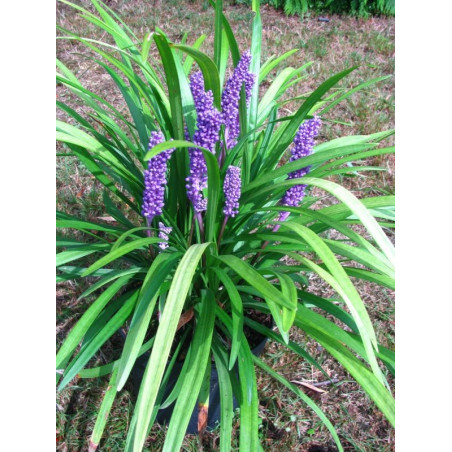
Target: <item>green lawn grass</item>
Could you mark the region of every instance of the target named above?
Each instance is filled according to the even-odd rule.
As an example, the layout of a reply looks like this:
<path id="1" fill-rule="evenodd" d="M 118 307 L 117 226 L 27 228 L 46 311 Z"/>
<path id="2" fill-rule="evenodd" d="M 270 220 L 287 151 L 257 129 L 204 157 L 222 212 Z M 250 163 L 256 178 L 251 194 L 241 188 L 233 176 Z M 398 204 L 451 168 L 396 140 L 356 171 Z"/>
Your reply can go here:
<path id="1" fill-rule="evenodd" d="M 264 45 L 262 51 L 263 60 L 274 54 L 278 55 L 293 48 L 300 49 L 278 69 L 314 61 L 307 71 L 308 77 L 288 94 L 295 96 L 309 92 L 332 74 L 356 64 L 361 67 L 345 80 L 342 86 L 351 87 L 371 78 L 394 74 L 394 18 L 373 18 L 366 20 L 349 17 L 330 16 L 330 23 L 320 22 L 313 16 L 305 20 L 288 16 L 263 4 L 262 11 Z M 294 330 L 290 338 L 306 346 L 333 378 L 340 380 L 335 386 L 322 387 L 327 393 L 311 394 L 336 426 L 346 451 L 394 451 L 394 431 L 361 389 L 323 349 L 310 342 L 298 331 Z M 308 451 L 312 445 L 322 445 L 325 451 L 335 451 L 328 432 L 316 416 L 289 393 L 257 370 L 260 399 L 261 441 L 265 451 Z M 121 0 L 108 3 L 140 37 L 158 25 L 176 42 L 188 31 L 188 42 L 192 44 L 201 33 L 208 34 L 202 49 L 213 54 L 213 25 L 214 13 L 206 1 L 165 1 Z M 352 96 L 328 114 L 328 119 L 337 119 L 347 125 L 325 121 L 319 140 L 354 134 L 368 134 L 394 127 L 394 80 L 390 78 Z M 104 378 L 99 380 L 77 380 L 57 395 L 57 451 L 85 451 L 108 380 Z M 85 218 L 103 216 L 102 190 L 74 158 L 57 157 L 57 209 Z M 120 103 L 120 96 L 106 75 L 98 70 L 89 59 L 79 54 L 84 50 L 75 42 L 57 41 L 57 55 L 89 89 L 107 96 L 110 103 L 125 112 L 125 106 Z M 379 289 L 369 283 L 358 287 L 373 320 L 379 341 L 389 348 L 394 348 L 394 297 L 392 291 Z M 124 450 L 126 434 L 133 410 L 134 398 L 127 385 L 115 401 L 100 448 L 102 452 Z M 325 376 L 275 343 L 266 345 L 263 360 L 288 379 L 294 381 L 321 381 Z M 77 302 L 77 297 L 87 288 L 67 281 L 57 286 L 57 341 L 59 345 L 83 311 L 83 305 L 91 300 Z M 359 179 L 341 180 L 358 195 L 364 191 L 378 194 L 394 192 L 394 156 L 384 156 L 370 162 L 388 169 Z M 249 47 L 252 15 L 248 7 L 225 2 L 225 11 L 237 36 L 241 52 Z M 57 22 L 64 27 L 93 38 L 105 38 L 96 34 L 65 5 L 57 4 Z M 214 451 L 218 449 L 218 430 L 201 436 L 186 437 L 184 451 Z M 161 451 L 165 433 L 165 427 L 154 426 L 146 444 L 146 451 Z M 96 363 L 104 363 L 118 352 L 113 343 L 105 346 L 96 358 Z M 313 290 L 323 290 L 322 296 L 334 297 L 334 293 L 326 292 L 312 280 Z M 57 97 L 64 100 L 70 95 L 57 85 Z M 295 104 L 286 104 L 288 112 L 295 110 Z M 239 422 L 236 416 L 233 431 L 238 432 Z M 81 105 L 74 103 L 76 109 L 83 109 Z M 85 6 L 89 2 L 77 1 Z"/>

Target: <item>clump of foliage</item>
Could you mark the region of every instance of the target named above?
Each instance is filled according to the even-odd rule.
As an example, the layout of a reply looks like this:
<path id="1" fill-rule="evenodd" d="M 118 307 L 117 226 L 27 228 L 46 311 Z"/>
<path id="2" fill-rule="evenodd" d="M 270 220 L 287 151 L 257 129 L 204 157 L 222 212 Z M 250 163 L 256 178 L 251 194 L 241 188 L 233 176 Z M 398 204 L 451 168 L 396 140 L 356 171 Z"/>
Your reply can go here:
<path id="1" fill-rule="evenodd" d="M 298 15 L 303 17 L 310 11 L 319 13 L 326 12 L 338 14 L 349 14 L 355 16 L 367 18 L 372 15 L 380 15 L 395 16 L 395 0 L 265 0 L 261 3 L 266 3 L 278 9 L 282 9 L 288 15 Z M 236 0 L 237 3 L 251 4 L 251 0 Z"/>
<path id="2" fill-rule="evenodd" d="M 294 51 L 271 57 L 261 65 L 262 31 L 259 2 L 254 0 L 251 50 L 241 52 L 219 0 L 215 4 L 215 30 L 213 59 L 199 49 L 207 36 L 202 36 L 189 47 L 186 36 L 177 45 L 159 27 L 140 40 L 107 5 L 91 0 L 98 15 L 65 0 L 87 21 L 103 30 L 112 42 L 94 40 L 58 27 L 61 39 L 72 39 L 84 45 L 91 53 L 85 56 L 107 72 L 122 95 L 127 112 L 85 88 L 72 71 L 59 60 L 57 80 L 82 101 L 83 113 L 58 100 L 58 106 L 70 119 L 57 122 L 57 138 L 104 187 L 104 212 L 115 220 L 114 224 L 58 213 L 57 281 L 83 281 L 88 287 L 79 298 L 93 299 L 58 351 L 56 364 L 58 389 L 66 387 L 74 378 L 110 378 L 90 442 L 90 452 L 98 448 L 116 394 L 123 389 L 139 356 L 150 354 L 128 431 L 126 451 L 140 452 L 160 408 L 175 403 L 162 451 L 179 451 L 193 410 L 199 407 L 199 430 L 204 428 L 209 406 L 210 373 L 214 365 L 218 371 L 221 403 L 220 452 L 231 450 L 233 408 L 232 395 L 238 400 L 240 411 L 240 451 L 260 451 L 258 398 L 255 365 L 291 390 L 317 414 L 329 430 L 339 449 L 343 450 L 335 428 L 315 402 L 251 352 L 248 329 L 280 343 L 323 372 L 322 366 L 300 345 L 290 340 L 290 328 L 300 328 L 339 361 L 394 425 L 394 401 L 385 376 L 394 373 L 394 353 L 379 344 L 365 306 L 350 277 L 394 289 L 394 248 L 384 231 L 394 227 L 394 196 L 380 196 L 360 199 L 330 179 L 338 174 L 346 176 L 379 169 L 360 164 L 365 158 L 394 152 L 379 145 L 393 130 L 362 136 L 347 136 L 322 143 L 320 130 L 334 106 L 355 92 L 383 79 L 372 79 L 346 91 L 336 87 L 355 67 L 331 76 L 314 91 L 294 100 L 286 97 L 288 88 L 303 79 L 307 63 L 298 68 L 285 67 L 261 93 L 260 86 Z M 100 366 L 91 365 L 102 346 L 121 330 L 126 335 L 120 358 Z M 309 275 L 315 275 L 337 292 L 339 302 L 323 298 L 309 289 Z M 320 208 L 313 186 L 337 198 L 338 204 Z M 176 359 L 184 362 L 175 387 L 168 397 L 166 389 Z M 277 331 L 257 321 L 256 313 L 271 316 Z M 287 116 L 286 103 L 298 101 L 298 110 Z M 226 70 L 230 55 L 234 70 Z M 355 231 L 358 224 L 366 234 Z"/>

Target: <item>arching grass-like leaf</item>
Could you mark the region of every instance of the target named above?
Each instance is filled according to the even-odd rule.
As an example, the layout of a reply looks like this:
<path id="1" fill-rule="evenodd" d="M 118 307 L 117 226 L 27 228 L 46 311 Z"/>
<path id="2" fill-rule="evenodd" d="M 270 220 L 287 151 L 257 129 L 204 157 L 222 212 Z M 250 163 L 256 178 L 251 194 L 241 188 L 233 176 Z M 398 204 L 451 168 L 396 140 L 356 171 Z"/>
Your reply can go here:
<path id="1" fill-rule="evenodd" d="M 292 141 L 295 134 L 302 121 L 306 118 L 312 107 L 320 100 L 323 95 L 343 78 L 356 69 L 356 67 L 352 67 L 333 76 L 319 86 L 306 100 L 293 116 L 275 148 L 273 152 L 279 154 L 287 148 Z"/>
<path id="2" fill-rule="evenodd" d="M 336 340 L 322 333 L 314 327 L 303 325 L 303 329 L 316 340 L 334 357 L 344 366 L 369 395 L 391 424 L 395 426 L 395 405 L 393 397 L 380 381 L 354 356 Z"/>
<path id="3" fill-rule="evenodd" d="M 308 156 L 288 163 L 272 171 L 273 166 L 265 166 L 262 175 L 243 187 L 242 192 L 244 194 L 259 187 L 272 183 L 279 178 L 307 166 L 323 163 L 333 158 L 344 155 L 357 153 L 374 147 L 376 144 L 354 144 L 347 146 L 340 146 L 336 148 L 323 150 L 319 150 Z M 274 162 L 275 166 L 280 159 L 281 154 L 278 154 L 278 158 Z"/>
<path id="4" fill-rule="evenodd" d="M 136 426 L 132 433 L 131 444 L 127 450 L 136 452 L 141 451 L 146 437 L 154 405 L 174 336 L 182 309 L 198 263 L 202 255 L 210 243 L 191 245 L 181 260 L 174 275 L 157 332 L 155 341 L 150 358 L 145 371 L 133 417 Z"/>
<path id="5" fill-rule="evenodd" d="M 322 260 L 329 272 L 324 270 L 316 264 L 309 260 L 300 256 L 299 260 L 304 263 L 314 271 L 337 291 L 347 304 L 355 321 L 363 339 L 364 346 L 368 355 L 369 361 L 373 371 L 378 379 L 383 382 L 384 378 L 379 367 L 374 354 L 373 347 L 378 350 L 377 341 L 373 327 L 364 305 L 358 293 L 342 267 L 337 260 L 333 253 L 326 245 L 320 237 L 305 226 L 299 225 L 292 222 L 287 222 L 284 226 L 299 234 L 304 240 L 308 242 L 312 249 Z"/>
<path id="6" fill-rule="evenodd" d="M 289 309 L 293 309 L 293 303 L 264 278 L 252 267 L 244 261 L 232 255 L 222 255 L 220 256 L 215 256 L 216 259 L 224 263 L 236 273 L 259 291 L 263 297 L 269 299 L 278 305 L 287 307 Z"/>
<path id="7" fill-rule="evenodd" d="M 74 249 L 70 249 L 59 253 L 56 256 L 56 266 L 58 267 L 64 264 L 68 263 L 99 251 L 101 251 L 109 248 L 109 244 L 99 243 L 87 245 L 82 244 Z"/>
<path id="8" fill-rule="evenodd" d="M 117 390 L 120 391 L 126 382 L 132 368 L 138 356 L 139 350 L 143 342 L 160 290 L 162 284 L 176 262 L 180 255 L 177 253 L 171 255 L 167 254 L 159 254 L 152 264 L 145 278 L 146 283 L 142 286 L 135 311 L 131 321 L 118 368 Z"/>
<path id="9" fill-rule="evenodd" d="M 213 270 L 219 278 L 228 294 L 229 299 L 231 303 L 232 329 L 232 341 L 228 369 L 230 370 L 234 367 L 240 348 L 240 343 L 243 333 L 243 326 L 244 318 L 242 301 L 240 295 L 231 279 L 224 270 L 214 267 Z"/>
<path id="10" fill-rule="evenodd" d="M 206 55 L 198 50 L 188 46 L 182 45 L 173 45 L 171 47 L 181 50 L 191 56 L 199 65 L 203 75 L 206 91 L 212 90 L 214 100 L 214 104 L 219 110 L 221 107 L 221 90 L 218 69 L 215 63 Z"/>
<path id="11" fill-rule="evenodd" d="M 126 301 L 118 311 L 107 323 L 102 329 L 85 348 L 83 348 L 71 364 L 65 370 L 63 379 L 58 389 L 61 390 L 72 380 L 94 355 L 107 340 L 120 328 L 131 313 L 138 297 L 138 291 L 135 291 Z"/>
<path id="12" fill-rule="evenodd" d="M 168 275 L 179 257 L 179 254 L 160 254 L 153 262 L 146 276 L 145 283 L 141 289 L 136 308 L 132 318 L 123 349 L 120 362 L 118 368 L 118 391 L 120 391 L 126 382 L 130 372 L 138 356 L 139 351 L 143 342 L 163 281 Z"/>
<path id="13" fill-rule="evenodd" d="M 86 276 L 106 265 L 111 262 L 128 253 L 135 250 L 151 244 L 158 243 L 162 240 L 157 237 L 149 237 L 145 238 L 139 239 L 129 242 L 113 251 L 111 251 L 105 256 L 100 259 L 90 266 L 81 276 Z"/>
<path id="14" fill-rule="evenodd" d="M 59 369 L 62 362 L 66 360 L 73 352 L 98 315 L 115 294 L 128 282 L 132 275 L 126 275 L 116 281 L 104 291 L 86 311 L 71 331 L 62 345 L 56 357 L 56 368 Z"/>
<path id="15" fill-rule="evenodd" d="M 96 451 L 103 434 L 109 415 L 112 406 L 117 393 L 116 389 L 117 369 L 114 369 L 112 373 L 109 383 L 104 395 L 96 420 L 90 440 L 89 444 L 89 448 L 88 452 L 94 452 Z"/>
<path id="16" fill-rule="evenodd" d="M 394 247 L 382 230 L 372 215 L 370 215 L 365 206 L 349 191 L 343 187 L 333 182 L 321 179 L 311 178 L 308 177 L 303 179 L 306 184 L 315 186 L 323 189 L 331 193 L 349 207 L 352 212 L 357 216 L 375 240 L 391 264 L 394 265 L 394 258 L 395 254 Z"/>
<path id="17" fill-rule="evenodd" d="M 210 347 L 214 328 L 215 314 L 215 300 L 212 292 L 208 290 L 204 298 L 201 300 L 200 315 L 199 321 L 195 329 L 192 345 L 193 352 L 190 357 L 190 364 L 183 380 L 180 394 L 176 402 L 164 443 L 162 452 L 170 452 L 179 450 L 182 444 L 189 421 L 199 393 L 208 361 L 211 351 Z"/>
<path id="18" fill-rule="evenodd" d="M 212 350 L 214 355 L 216 368 L 217 369 L 220 395 L 220 452 L 230 452 L 231 448 L 232 435 L 233 405 L 233 394 L 230 376 L 228 370 L 228 361 L 226 352 L 222 346 L 220 341 L 214 336 L 212 343 Z"/>
<path id="19" fill-rule="evenodd" d="M 240 451 L 259 450 L 260 447 L 258 435 L 258 400 L 256 378 L 251 351 L 247 340 L 244 335 L 241 340 L 241 347 L 239 351 L 238 363 L 239 377 L 240 385 L 239 383 L 240 423 Z M 231 320 L 223 310 L 218 306 L 216 306 L 216 312 L 219 319 L 226 328 L 227 334 L 230 335 L 232 331 L 232 324 Z"/>

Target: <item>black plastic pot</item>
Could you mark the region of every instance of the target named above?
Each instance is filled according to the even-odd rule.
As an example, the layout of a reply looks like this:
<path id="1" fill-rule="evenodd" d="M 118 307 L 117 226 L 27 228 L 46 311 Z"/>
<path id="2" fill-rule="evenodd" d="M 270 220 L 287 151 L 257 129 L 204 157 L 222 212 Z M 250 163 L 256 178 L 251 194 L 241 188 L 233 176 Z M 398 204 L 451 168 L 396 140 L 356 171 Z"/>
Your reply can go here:
<path id="1" fill-rule="evenodd" d="M 220 419 L 220 395 L 218 378 L 218 374 L 215 366 L 213 364 L 211 372 L 209 403 L 207 426 L 207 430 L 211 430 L 215 428 Z M 146 366 L 150 355 L 146 354 L 138 358 L 131 372 L 134 393 L 137 395 L 139 390 Z M 182 362 L 176 362 L 171 373 L 166 389 L 163 401 L 170 394 L 176 383 L 183 366 Z M 165 425 L 169 423 L 175 405 L 175 401 L 171 405 L 163 409 L 159 410 L 156 419 L 160 425 Z M 196 405 L 191 417 L 185 434 L 198 434 L 198 408 Z M 266 338 L 250 351 L 256 356 L 261 355 L 268 339 Z M 235 397 L 233 397 L 233 406 L 235 410 L 239 405 Z"/>

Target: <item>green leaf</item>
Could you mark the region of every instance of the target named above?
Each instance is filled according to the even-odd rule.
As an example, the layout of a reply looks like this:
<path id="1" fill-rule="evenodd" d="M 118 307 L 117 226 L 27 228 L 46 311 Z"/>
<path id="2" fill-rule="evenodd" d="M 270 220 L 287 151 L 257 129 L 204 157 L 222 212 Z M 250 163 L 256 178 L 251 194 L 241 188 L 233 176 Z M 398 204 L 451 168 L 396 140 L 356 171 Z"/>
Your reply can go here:
<path id="1" fill-rule="evenodd" d="M 71 262 L 80 258 L 102 250 L 108 249 L 110 245 L 103 244 L 97 243 L 99 244 L 94 244 L 83 246 L 84 245 L 79 246 L 75 249 L 66 250 L 61 252 L 56 255 L 56 267 L 58 267 L 69 262 Z"/>
<path id="2" fill-rule="evenodd" d="M 214 43 L 214 60 L 217 67 L 220 68 L 221 62 L 222 46 L 222 42 L 223 36 L 222 31 L 223 25 L 222 27 L 223 4 L 222 0 L 216 0 L 215 9 L 215 20 Z"/>
<path id="3" fill-rule="evenodd" d="M 248 122 L 249 129 L 254 130 L 257 125 L 258 108 L 259 88 L 259 78 L 261 54 L 262 36 L 262 24 L 260 12 L 260 6 L 259 1 L 252 1 L 252 9 L 255 14 L 254 15 L 252 26 L 252 35 L 250 52 L 252 56 L 249 71 L 254 74 L 255 74 L 256 80 L 252 88 L 249 104 Z M 247 151 L 249 161 L 251 165 L 252 157 L 251 153 L 252 151 L 252 147 L 250 142 Z M 250 141 L 255 142 L 255 134 L 253 134 Z"/>
<path id="4" fill-rule="evenodd" d="M 326 92 L 339 82 L 343 78 L 356 69 L 356 67 L 352 67 L 333 76 L 323 83 L 310 95 L 293 116 L 275 148 L 274 152 L 278 154 L 285 150 L 291 143 L 295 134 L 303 120 L 304 120 L 310 111 Z"/>
<path id="5" fill-rule="evenodd" d="M 336 290 L 346 303 L 355 321 L 363 340 L 370 364 L 375 374 L 380 381 L 384 383 L 384 378 L 378 365 L 373 349 L 379 350 L 374 330 L 368 314 L 364 305 L 359 295 L 345 271 L 337 260 L 333 253 L 323 241 L 323 240 L 307 227 L 290 222 L 286 222 L 284 225 L 295 232 L 312 247 L 313 251 L 320 257 L 330 273 L 329 273 L 308 259 L 298 256 L 297 259 L 307 265 Z M 288 254 L 293 256 L 293 253 Z"/>
<path id="6" fill-rule="evenodd" d="M 228 367 L 230 371 L 234 367 L 240 348 L 240 344 L 243 333 L 243 320 L 244 322 L 242 299 L 234 284 L 225 271 L 215 266 L 213 270 L 217 275 L 223 284 L 226 291 L 227 291 L 231 305 L 232 325 L 232 342 Z"/>
<path id="7" fill-rule="evenodd" d="M 282 293 L 291 301 L 293 305 L 291 309 L 283 307 L 282 310 L 282 329 L 284 332 L 288 332 L 292 326 L 294 321 L 297 308 L 297 289 L 292 279 L 287 275 L 283 273 L 278 272 L 274 272 L 275 276 L 279 279 Z"/>
<path id="8" fill-rule="evenodd" d="M 96 378 L 110 374 L 110 373 L 119 366 L 120 359 L 117 360 L 104 365 L 92 368 L 86 369 L 81 370 L 79 374 L 79 378 Z M 150 340 L 143 344 L 139 351 L 138 356 L 141 356 L 152 348 L 155 338 L 154 336 Z"/>
<path id="9" fill-rule="evenodd" d="M 97 59 L 96 61 L 99 65 L 103 67 L 110 76 L 120 91 L 128 108 L 134 123 L 140 139 L 141 145 L 144 149 L 147 145 L 149 140 L 149 132 L 146 126 L 146 117 L 144 108 L 140 99 L 133 88 L 133 83 L 132 86 L 128 86 L 116 72 L 108 66 Z"/>
<path id="10" fill-rule="evenodd" d="M 291 66 L 287 68 L 283 69 L 273 81 L 266 91 L 259 103 L 258 107 L 258 111 L 261 112 L 267 108 L 271 104 L 272 104 L 275 99 L 280 91 L 281 87 L 291 78 L 294 70 Z"/>
<path id="11" fill-rule="evenodd" d="M 116 389 L 117 369 L 115 369 L 112 374 L 107 388 L 104 394 L 101 406 L 98 413 L 96 418 L 96 422 L 90 439 L 89 448 L 89 452 L 95 452 L 98 446 L 103 434 L 109 415 L 112 406 L 117 393 Z"/>
<path id="12" fill-rule="evenodd" d="M 143 61 L 147 61 L 149 53 L 149 52 L 153 38 L 153 34 L 154 33 L 150 32 L 145 35 L 142 45 L 141 58 L 142 56 Z"/>
<path id="13" fill-rule="evenodd" d="M 258 406 L 258 399 L 256 378 L 252 355 L 247 339 L 243 337 L 241 343 L 238 362 L 239 366 L 239 377 L 241 393 L 240 404 L 240 452 L 259 451 L 258 423 L 259 425 Z"/>
<path id="14" fill-rule="evenodd" d="M 317 329 L 304 325 L 303 329 L 316 340 L 335 358 L 341 363 L 369 395 L 391 424 L 393 426 L 395 426 L 395 405 L 393 397 L 380 381 L 354 356 L 344 347 L 337 341 L 324 334 Z"/>
<path id="15" fill-rule="evenodd" d="M 222 43 L 220 59 L 220 63 L 218 66 L 220 81 L 220 87 L 224 87 L 224 81 L 227 68 L 228 59 L 229 55 L 229 44 L 226 31 L 223 28 L 222 33 Z"/>
<path id="16" fill-rule="evenodd" d="M 363 204 L 349 191 L 343 187 L 333 182 L 325 180 L 306 177 L 303 179 L 306 184 L 315 186 L 323 189 L 332 194 L 349 207 L 350 209 L 362 223 L 377 243 L 391 264 L 393 270 L 395 255 L 394 247 L 379 225 Z"/>
<path id="17" fill-rule="evenodd" d="M 111 248 L 111 252 L 115 251 L 126 239 L 132 235 L 136 234 L 135 235 L 135 238 L 141 238 L 141 236 L 135 233 L 139 231 L 149 230 L 150 228 L 146 226 L 142 227 L 134 227 L 125 232 L 120 236 L 118 238 Z"/>
<path id="18" fill-rule="evenodd" d="M 187 75 L 190 73 L 191 69 L 194 59 L 189 55 L 188 54 L 184 62 L 183 67 L 185 74 Z M 205 33 L 198 38 L 192 46 L 195 49 L 199 49 L 202 44 L 206 38 L 206 37 Z"/>
<path id="19" fill-rule="evenodd" d="M 184 379 L 186 373 L 187 373 L 190 362 L 190 357 L 192 353 L 193 348 L 191 343 L 186 355 L 183 363 L 182 368 L 179 373 L 177 380 L 172 390 L 160 404 L 160 409 L 164 409 L 172 405 L 179 395 L 181 391 L 182 383 Z"/>
<path id="20" fill-rule="evenodd" d="M 234 414 L 233 409 L 233 394 L 230 376 L 228 370 L 228 360 L 226 352 L 222 346 L 220 341 L 214 336 L 212 344 L 212 349 L 215 360 L 215 365 L 217 370 L 220 394 L 220 452 L 231 452 L 232 432 L 232 422 Z"/>
<path id="21" fill-rule="evenodd" d="M 247 325 L 256 331 L 265 336 L 287 347 L 291 351 L 295 353 L 304 359 L 312 365 L 316 367 L 324 374 L 327 379 L 329 376 L 321 366 L 307 351 L 300 347 L 297 343 L 290 341 L 286 342 L 281 335 L 268 328 L 257 322 L 247 317 L 245 319 L 246 326 Z"/>
<path id="22" fill-rule="evenodd" d="M 57 212 L 57 216 L 56 225 L 57 228 L 68 228 L 82 230 L 95 230 L 100 231 L 107 232 L 113 235 L 118 235 L 125 231 L 120 228 L 113 226 L 107 225 L 103 225 L 96 223 L 82 220 L 74 219 L 71 217 L 64 215 L 62 216 L 62 212 Z"/>
<path id="23" fill-rule="evenodd" d="M 171 112 L 172 136 L 175 140 L 184 140 L 184 124 L 181 85 L 179 79 L 179 72 L 176 65 L 173 52 L 167 40 L 163 35 L 155 34 L 154 39 L 157 45 L 165 72 L 168 89 Z M 175 174 L 170 175 L 170 184 L 176 191 L 179 204 L 183 209 L 186 204 L 185 178 L 187 162 L 187 157 L 186 153 L 176 153 L 176 157 Z"/>
<path id="24" fill-rule="evenodd" d="M 200 390 L 211 351 L 210 347 L 214 328 L 215 314 L 215 300 L 212 292 L 209 289 L 201 302 L 201 310 L 199 320 L 194 333 L 192 349 L 188 370 L 184 378 L 179 396 L 177 399 L 168 429 L 162 452 L 172 452 L 180 449 L 183 441 L 188 424 Z"/>
<path id="25" fill-rule="evenodd" d="M 262 82 L 271 71 L 280 63 L 299 50 L 300 49 L 293 49 L 286 52 L 282 55 L 279 57 L 275 59 L 274 55 L 268 59 L 266 63 L 263 64 L 260 70 L 259 77 L 259 82 Z M 306 67 L 312 64 L 312 62 L 308 62 L 304 67 Z"/>
<path id="26" fill-rule="evenodd" d="M 208 182 L 207 205 L 207 210 L 205 219 L 206 227 L 206 241 L 214 241 L 217 232 L 216 229 L 216 220 L 219 201 L 221 193 L 220 176 L 218 162 L 215 156 L 207 150 L 203 149 L 202 150 L 207 167 Z"/>
<path id="27" fill-rule="evenodd" d="M 174 61 L 178 74 L 180 87 L 184 121 L 187 127 L 190 136 L 193 136 L 195 131 L 196 125 L 196 110 L 192 93 L 190 86 L 189 81 L 183 69 L 181 62 L 181 57 L 174 57 Z M 175 49 L 174 54 L 178 56 L 179 52 Z"/>
<path id="28" fill-rule="evenodd" d="M 289 300 L 269 282 L 264 278 L 251 266 L 246 262 L 232 255 L 223 255 L 221 256 L 215 256 L 216 259 L 224 263 L 229 267 L 237 274 L 258 290 L 264 298 L 269 299 L 278 305 L 287 307 L 287 308 L 292 309 L 294 304 Z"/>
<path id="29" fill-rule="evenodd" d="M 383 286 L 387 287 L 390 289 L 395 290 L 395 283 L 394 278 L 383 275 L 377 274 L 372 272 L 357 268 L 344 266 L 343 268 L 347 273 L 350 276 L 376 283 Z"/>
<path id="30" fill-rule="evenodd" d="M 210 243 L 193 245 L 188 249 L 178 266 L 171 285 L 157 332 L 155 342 L 144 374 L 133 417 L 136 426 L 132 433 L 131 446 L 127 450 L 136 452 L 141 451 L 146 438 L 154 405 L 178 323 L 196 268 L 201 257 Z"/>
<path id="31" fill-rule="evenodd" d="M 157 144 L 152 149 L 148 151 L 144 158 L 145 162 L 146 161 L 157 155 L 163 151 L 169 149 L 174 148 L 178 149 L 179 148 L 186 148 L 191 147 L 196 148 L 210 152 L 207 149 L 197 145 L 189 141 L 181 140 L 170 140 L 172 141 L 167 141 Z"/>
<path id="32" fill-rule="evenodd" d="M 141 289 L 135 311 L 131 321 L 118 368 L 118 377 L 117 390 L 120 391 L 123 387 L 138 356 L 139 350 L 142 345 L 159 293 L 162 283 L 168 275 L 179 257 L 179 252 L 173 255 L 165 254 L 159 254 L 153 262 L 146 276 L 145 283 Z"/>
<path id="33" fill-rule="evenodd" d="M 181 50 L 191 56 L 198 64 L 203 74 L 204 79 L 205 91 L 211 90 L 214 98 L 214 105 L 219 109 L 221 109 L 221 90 L 218 69 L 214 61 L 202 52 L 189 46 L 172 44 L 171 47 Z"/>
<path id="34" fill-rule="evenodd" d="M 348 258 L 353 262 L 357 262 L 385 275 L 391 278 L 395 278 L 394 270 L 389 267 L 381 260 L 367 251 L 356 246 L 352 246 L 336 240 L 325 239 L 324 241 L 334 253 Z"/>
<path id="35" fill-rule="evenodd" d="M 392 76 L 387 75 L 381 77 L 375 78 L 362 83 L 357 86 L 356 87 L 349 90 L 339 97 L 332 102 L 320 112 L 320 115 L 323 115 L 331 109 L 336 105 L 354 93 L 373 84 L 383 80 L 387 79 Z"/>
<path id="36" fill-rule="evenodd" d="M 119 190 L 112 179 L 104 173 L 104 169 L 98 164 L 85 148 L 78 146 L 68 144 L 69 148 L 76 154 L 78 158 L 87 168 L 94 176 L 96 179 L 136 212 L 140 214 L 140 209 L 137 204 L 132 201 Z M 63 138 L 61 141 L 65 142 Z M 58 139 L 58 133 L 57 136 Z"/>
<path id="37" fill-rule="evenodd" d="M 322 163 L 332 158 L 349 154 L 361 152 L 375 146 L 375 144 L 354 144 L 347 146 L 339 146 L 334 148 L 321 150 L 314 148 L 314 153 L 302 159 L 299 159 L 281 166 L 276 169 L 265 167 L 265 170 L 262 175 L 243 187 L 242 192 L 243 194 L 262 186 L 267 186 L 279 178 L 304 167 Z M 278 157 L 275 162 L 275 166 L 278 163 L 280 154 L 278 154 Z M 272 150 L 269 150 L 269 154 L 271 152 L 276 153 Z M 281 151 L 284 152 L 285 148 Z"/>
<path id="38" fill-rule="evenodd" d="M 121 211 L 113 202 L 109 196 L 107 190 L 104 190 L 102 199 L 107 212 L 110 215 L 117 221 L 128 228 L 134 228 L 135 226 Z"/>
<path id="39" fill-rule="evenodd" d="M 128 282 L 132 275 L 128 275 L 122 277 L 106 289 L 86 311 L 71 331 L 62 345 L 56 357 L 56 368 L 59 369 L 62 362 L 66 360 L 74 351 L 86 332 L 102 310 L 115 294 Z"/>
<path id="40" fill-rule="evenodd" d="M 162 240 L 157 237 L 149 237 L 147 238 L 137 239 L 126 244 L 109 253 L 91 265 L 81 276 L 84 277 L 89 275 L 100 268 L 124 255 L 130 253 L 130 252 L 154 243 L 158 243 Z"/>
<path id="41" fill-rule="evenodd" d="M 232 60 L 235 67 L 240 59 L 240 53 L 237 42 L 231 27 L 226 17 L 223 12 L 222 16 L 223 28 L 226 34 L 229 45 L 231 52 Z M 208 0 L 210 4 L 214 7 L 216 7 L 216 3 L 212 0 Z"/>
<path id="42" fill-rule="evenodd" d="M 72 144 L 83 148 L 91 152 L 99 159 L 114 169 L 118 175 L 124 178 L 130 186 L 142 187 L 142 182 L 139 180 L 137 175 L 128 170 L 122 161 L 118 157 L 95 138 L 86 133 L 74 126 L 57 120 L 57 131 L 56 136 L 57 140 L 61 141 L 68 144 Z"/>
<path id="43" fill-rule="evenodd" d="M 295 321 L 295 325 L 303 330 L 310 326 L 319 329 L 322 333 L 327 335 L 332 339 L 340 343 L 344 344 L 368 362 L 368 357 L 363 345 L 362 338 L 352 333 L 348 333 L 331 321 L 319 314 L 299 303 Z M 266 313 L 271 313 L 268 307 L 265 303 L 253 301 L 245 301 L 244 306 L 251 309 Z M 377 357 L 387 364 L 394 366 L 394 358 L 387 349 L 379 345 L 380 352 L 377 353 Z M 304 293 L 303 298 L 307 297 L 311 302 L 310 294 Z M 320 307 L 325 310 L 325 305 Z M 333 312 L 333 316 L 338 313 Z M 248 319 L 245 320 L 248 324 Z"/>
<path id="44" fill-rule="evenodd" d="M 138 291 L 135 291 L 127 300 L 119 310 L 107 323 L 104 327 L 90 342 L 87 346 L 83 348 L 71 364 L 67 368 L 64 373 L 64 377 L 58 389 L 61 391 L 79 372 L 88 362 L 106 341 L 121 327 L 132 311 L 138 297 Z"/>
<path id="45" fill-rule="evenodd" d="M 95 283 L 94 283 L 81 294 L 77 299 L 77 301 L 87 297 L 89 295 L 110 282 L 122 276 L 128 275 L 132 275 L 146 271 L 140 267 L 133 267 L 128 269 L 122 270 L 112 270 L 105 276 Z M 94 276 L 94 274 L 91 275 Z"/>

